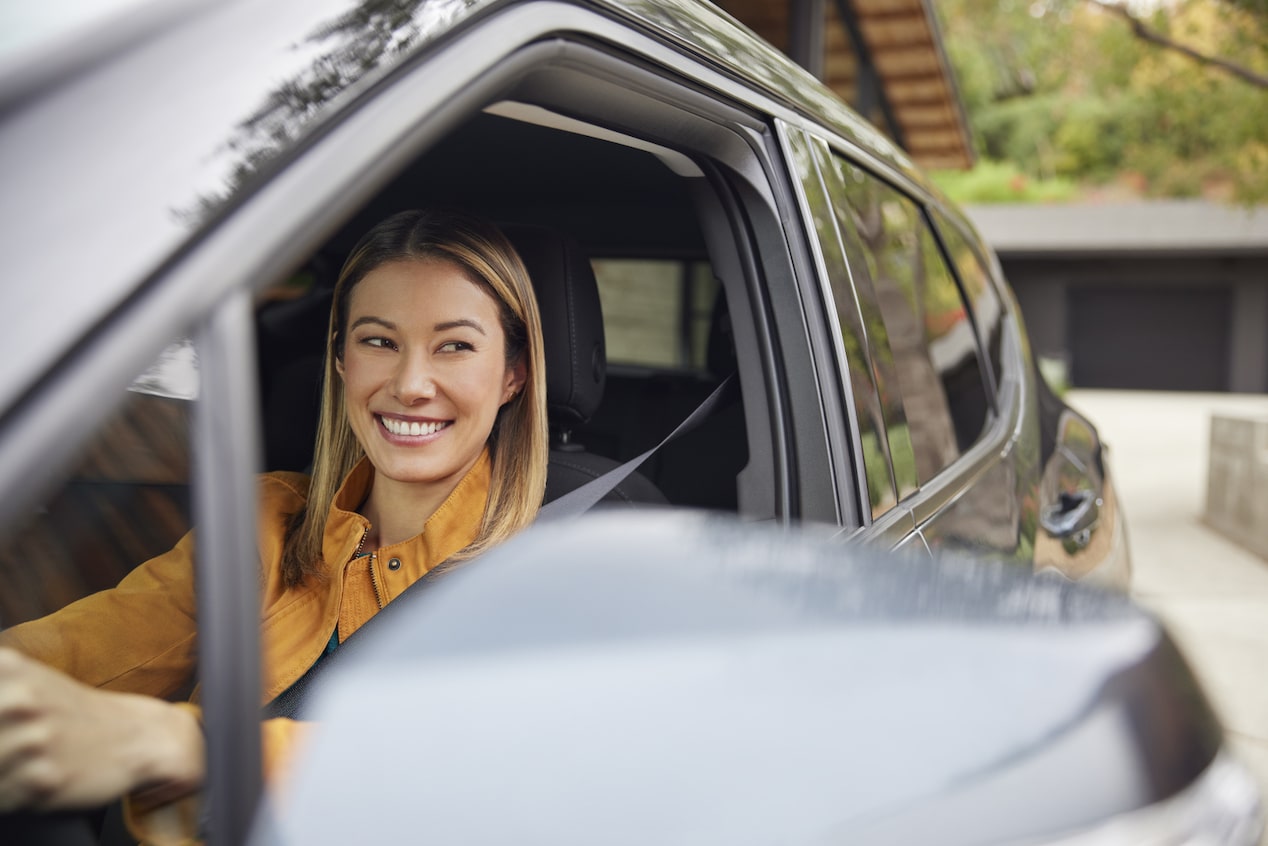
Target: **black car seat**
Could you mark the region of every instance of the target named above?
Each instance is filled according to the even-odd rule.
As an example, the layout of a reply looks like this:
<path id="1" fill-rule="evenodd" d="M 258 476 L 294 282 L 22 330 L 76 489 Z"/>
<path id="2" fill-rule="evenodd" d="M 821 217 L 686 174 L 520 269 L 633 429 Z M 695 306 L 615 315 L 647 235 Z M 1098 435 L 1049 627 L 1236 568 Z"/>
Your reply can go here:
<path id="1" fill-rule="evenodd" d="M 617 461 L 589 452 L 572 436 L 575 429 L 586 422 L 602 402 L 606 373 L 602 316 L 597 285 L 590 262 L 573 239 L 541 226 L 509 225 L 502 228 L 524 260 L 536 293 L 543 326 L 548 412 L 551 434 L 546 501 L 552 500 L 617 466 Z M 264 427 L 265 468 L 271 470 L 306 470 L 310 464 L 318 416 L 325 339 L 333 294 L 334 274 L 318 272 L 313 290 L 299 299 L 266 304 L 257 313 L 261 399 Z M 664 495 L 643 476 L 634 473 L 604 497 L 604 504 L 666 504 Z"/>
<path id="2" fill-rule="evenodd" d="M 574 239 L 541 226 L 509 225 L 502 227 L 524 262 L 536 291 L 545 342 L 547 396 L 551 438 L 546 498 L 549 502 L 618 466 L 617 460 L 590 452 L 575 438 L 575 430 L 586 423 L 601 404 L 606 380 L 606 360 L 603 319 L 598 289 L 591 263 Z M 636 473 L 621 482 L 603 498 L 603 504 L 666 504 L 666 497 L 643 475 Z"/>
<path id="3" fill-rule="evenodd" d="M 728 377 L 736 374 L 738 366 L 731 323 L 723 290 L 719 289 L 713 309 L 704 370 L 622 367 L 609 374 L 603 407 L 581 432 L 587 443 L 600 444 L 603 452 L 621 460 L 630 459 L 656 444 L 662 436 L 688 417 Z M 676 505 L 734 512 L 739 508 L 737 476 L 748 463 L 747 433 L 740 387 L 736 380 L 732 388 L 705 420 L 673 441 L 662 446 L 639 468 L 642 473 Z"/>
<path id="4" fill-rule="evenodd" d="M 749 462 L 747 432 L 743 408 L 742 392 L 737 383 L 730 400 L 719 407 L 698 427 L 662 449 L 653 468 L 643 468 L 662 490 L 671 492 L 678 504 L 694 507 L 734 512 L 738 510 L 737 476 Z M 720 290 L 713 309 L 706 354 L 706 365 L 710 381 L 696 391 L 691 400 L 692 408 L 700 402 L 696 397 L 719 384 L 738 369 L 732 326 L 724 291 Z"/>

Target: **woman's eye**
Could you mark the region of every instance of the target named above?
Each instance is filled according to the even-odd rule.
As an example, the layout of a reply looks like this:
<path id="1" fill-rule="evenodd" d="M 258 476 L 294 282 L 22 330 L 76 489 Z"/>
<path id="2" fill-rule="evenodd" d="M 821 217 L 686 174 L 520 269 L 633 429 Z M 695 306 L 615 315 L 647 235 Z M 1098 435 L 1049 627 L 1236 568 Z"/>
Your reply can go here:
<path id="1" fill-rule="evenodd" d="M 376 336 L 362 339 L 361 343 L 372 347 L 389 349 L 394 348 L 392 341 L 386 338 Z"/>
<path id="2" fill-rule="evenodd" d="M 471 344 L 463 341 L 452 341 L 442 344 L 440 348 L 440 352 L 453 352 L 468 351 L 474 349 Z"/>

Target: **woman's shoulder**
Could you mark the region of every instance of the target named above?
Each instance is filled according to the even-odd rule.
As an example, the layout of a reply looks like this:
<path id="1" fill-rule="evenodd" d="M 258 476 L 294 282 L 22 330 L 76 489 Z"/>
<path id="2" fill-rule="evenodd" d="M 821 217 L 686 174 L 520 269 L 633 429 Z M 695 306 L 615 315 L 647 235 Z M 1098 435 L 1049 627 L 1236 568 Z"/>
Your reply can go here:
<path id="1" fill-rule="evenodd" d="M 310 479 L 307 474 L 285 471 L 274 471 L 259 476 L 259 492 L 261 508 L 266 511 L 278 511 L 293 513 L 303 506 L 307 499 Z"/>

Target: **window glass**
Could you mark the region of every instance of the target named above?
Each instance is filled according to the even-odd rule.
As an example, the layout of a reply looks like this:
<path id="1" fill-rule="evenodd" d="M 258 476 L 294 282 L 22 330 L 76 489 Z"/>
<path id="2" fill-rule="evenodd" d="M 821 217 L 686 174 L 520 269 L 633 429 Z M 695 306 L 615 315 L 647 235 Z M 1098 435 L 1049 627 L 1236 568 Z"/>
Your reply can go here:
<path id="1" fill-rule="evenodd" d="M 852 216 L 847 184 L 863 176 L 863 171 L 853 172 L 848 163 L 827 153 L 822 160 L 822 170 L 832 204 L 845 258 L 848 262 L 853 283 L 853 290 L 866 339 L 880 415 L 879 430 L 884 432 L 884 438 L 877 438 L 886 444 L 894 485 L 899 500 L 918 490 L 914 452 L 892 349 L 872 279 L 868 253 L 857 235 L 857 225 Z"/>
<path id="2" fill-rule="evenodd" d="M 859 442 L 871 514 L 874 519 L 889 510 L 897 501 L 894 475 L 890 463 L 888 439 L 881 434 L 885 431 L 885 424 L 876 387 L 872 357 L 850 273 L 828 195 L 833 181 L 821 182 L 817 171 L 809 160 L 808 151 L 794 143 L 793 150 L 820 246 L 842 341 L 848 386 L 851 392 L 856 413 Z M 827 158 L 820 156 L 820 167 Z M 820 146 L 814 152 L 825 152 Z"/>
<path id="3" fill-rule="evenodd" d="M 988 402 L 972 326 L 958 287 L 919 208 L 910 199 L 861 169 L 842 161 L 844 237 L 855 240 L 855 249 L 871 280 L 885 333 L 875 343 L 887 346 L 892 357 L 919 482 L 926 483 L 980 437 L 988 416 Z"/>
<path id="4" fill-rule="evenodd" d="M 996 388 L 1001 384 L 1001 372 L 1002 304 L 979 253 L 965 237 L 960 229 L 935 212 L 934 216 L 945 247 L 959 275 L 965 294 L 969 301 L 982 343 L 986 351 L 994 375 Z"/>
<path id="5" fill-rule="evenodd" d="M 707 262 L 697 261 L 606 258 L 592 261 L 602 301 L 607 359 L 611 364 L 630 364 L 682 370 L 705 370 L 707 362 L 707 347 L 719 286 Z"/>
<path id="6" fill-rule="evenodd" d="M 33 506 L 28 520 L 0 545 L 0 625 L 8 626 L 40 617 L 88 594 L 114 586 L 138 564 L 171 548 L 190 526 L 190 456 L 188 434 L 193 399 L 197 391 L 197 367 L 192 344 L 185 340 L 168 348 L 150 369 L 135 380 L 117 411 L 95 433 L 61 485 L 45 501 Z"/>

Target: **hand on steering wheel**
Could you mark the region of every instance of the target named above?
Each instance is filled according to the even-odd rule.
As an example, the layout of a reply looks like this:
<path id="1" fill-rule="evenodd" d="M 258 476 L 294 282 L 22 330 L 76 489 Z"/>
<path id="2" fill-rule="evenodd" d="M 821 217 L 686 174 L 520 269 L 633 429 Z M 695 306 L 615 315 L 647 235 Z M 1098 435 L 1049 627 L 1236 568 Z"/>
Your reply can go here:
<path id="1" fill-rule="evenodd" d="M 201 730 L 192 714 L 153 697 L 97 690 L 80 683 L 13 650 L 0 647 L 0 812 L 23 809 L 38 810 L 81 809 L 101 806 L 128 793 L 144 789 L 157 803 L 195 791 L 201 784 L 206 764 Z"/>

